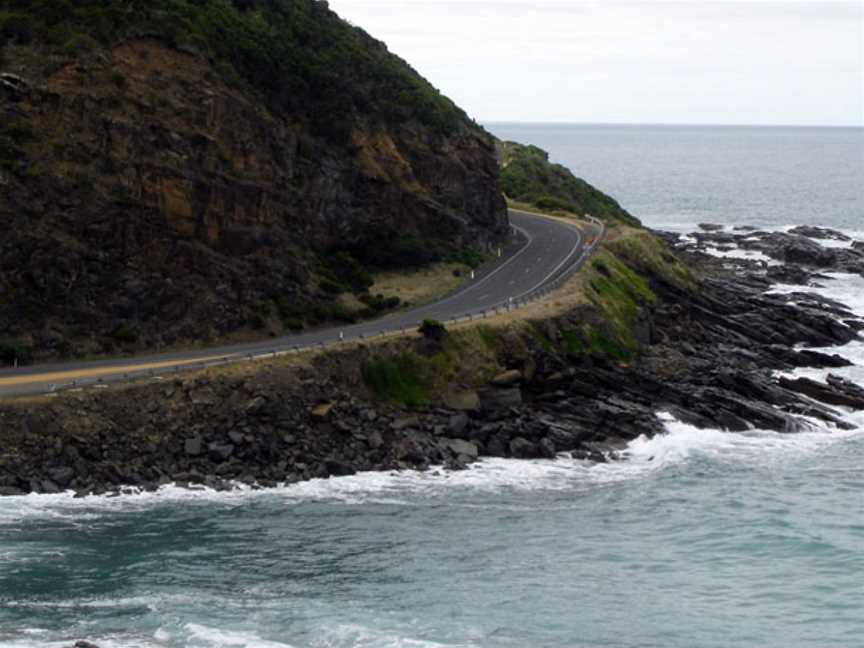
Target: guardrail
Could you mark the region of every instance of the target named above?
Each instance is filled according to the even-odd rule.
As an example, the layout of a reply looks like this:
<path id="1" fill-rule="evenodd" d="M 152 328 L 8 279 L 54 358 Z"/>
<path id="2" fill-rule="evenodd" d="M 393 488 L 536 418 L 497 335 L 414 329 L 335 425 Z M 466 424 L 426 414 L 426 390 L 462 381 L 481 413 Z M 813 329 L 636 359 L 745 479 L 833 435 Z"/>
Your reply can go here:
<path id="1" fill-rule="evenodd" d="M 67 383 L 49 385 L 48 393 L 92 387 L 106 387 L 108 383 L 125 382 L 144 379 L 163 380 L 168 376 L 182 372 L 194 371 L 241 362 L 252 362 L 327 348 L 350 342 L 359 342 L 404 334 L 414 330 L 422 324 L 422 320 L 415 323 L 392 328 L 382 327 L 378 333 L 346 336 L 343 332 L 334 332 L 335 338 L 308 344 L 297 344 L 262 352 L 255 352 L 244 355 L 232 354 L 196 363 L 185 363 L 157 369 L 147 369 L 102 377 L 78 379 Z M 596 218 L 587 217 L 599 229 L 598 233 L 581 252 L 544 280 L 542 284 L 529 291 L 474 312 L 468 312 L 443 321 L 444 325 L 451 325 L 482 320 L 502 314 L 523 309 L 545 298 L 558 289 L 580 269 L 605 238 L 607 233 L 607 226 Z"/>

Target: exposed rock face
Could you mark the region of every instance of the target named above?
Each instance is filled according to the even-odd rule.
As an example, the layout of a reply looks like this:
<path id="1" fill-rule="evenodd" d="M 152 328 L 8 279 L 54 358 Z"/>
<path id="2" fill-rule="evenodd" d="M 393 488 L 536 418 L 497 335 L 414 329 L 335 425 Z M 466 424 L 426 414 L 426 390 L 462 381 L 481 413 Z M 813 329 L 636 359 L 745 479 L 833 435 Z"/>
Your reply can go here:
<path id="1" fill-rule="evenodd" d="M 722 271 L 709 260 L 693 256 L 693 265 L 710 271 L 697 290 L 687 291 L 657 275 L 648 275 L 658 299 L 644 308 L 653 325 L 640 356 L 625 364 L 600 351 L 584 352 L 569 344 L 570 332 L 590 318 L 584 307 L 535 324 L 528 335 L 523 328 L 502 331 L 496 342 L 498 369 L 466 408 L 429 406 L 410 410 L 372 400 L 362 387 L 362 366 L 370 351 L 361 349 L 328 359 L 325 355 L 311 368 L 271 367 L 244 377 L 199 378 L 129 388 L 115 392 L 68 395 L 39 407 L 0 407 L 3 453 L 0 457 L 0 495 L 67 490 L 102 493 L 126 485 L 152 489 L 169 482 L 223 489 L 238 481 L 263 486 L 317 477 L 348 475 L 361 470 L 424 469 L 436 464 L 458 469 L 484 456 L 547 460 L 562 452 L 594 463 L 626 458 L 626 444 L 637 437 L 664 432 L 661 410 L 695 426 L 742 431 L 755 427 L 793 433 L 810 425 L 801 415 L 847 427 L 830 405 L 864 409 L 864 389 L 831 375 L 826 381 L 775 379 L 773 371 L 807 367 L 839 367 L 849 365 L 843 358 L 799 346 L 832 346 L 856 339 L 864 324 L 841 305 L 814 295 L 765 295 L 768 280 L 745 270 Z"/>
<path id="2" fill-rule="evenodd" d="M 69 59 L 48 72 L 28 64 L 35 49 L 6 49 L 5 65 L 23 73 L 0 86 L 0 213 L 0 337 L 27 337 L 39 357 L 148 348 L 219 337 L 240 331 L 317 323 L 334 318 L 333 296 L 318 288 L 336 249 L 348 251 L 363 263 L 401 263 L 417 242 L 442 253 L 472 247 L 479 250 L 506 231 L 507 221 L 492 138 L 458 111 L 450 128 L 443 130 L 417 117 L 390 123 L 372 119 L 355 107 L 344 134 L 321 133 L 312 123 L 314 103 L 288 110 L 271 105 L 242 83 L 231 84 L 205 56 L 176 49 L 155 38 L 133 38 L 107 49 Z M 379 57 L 382 46 L 370 39 L 369 49 Z"/>

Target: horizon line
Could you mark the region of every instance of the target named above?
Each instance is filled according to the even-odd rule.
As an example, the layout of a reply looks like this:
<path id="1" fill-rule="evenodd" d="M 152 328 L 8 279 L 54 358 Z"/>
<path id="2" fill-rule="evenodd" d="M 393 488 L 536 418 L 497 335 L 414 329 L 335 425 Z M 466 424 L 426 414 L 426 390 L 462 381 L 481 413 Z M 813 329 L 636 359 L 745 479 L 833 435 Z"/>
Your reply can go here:
<path id="1" fill-rule="evenodd" d="M 864 124 L 813 124 L 779 123 L 775 124 L 759 123 L 732 123 L 690 122 L 634 122 L 570 121 L 500 120 L 483 120 L 475 119 L 476 123 L 485 124 L 550 125 L 587 126 L 658 126 L 681 127 L 738 127 L 761 128 L 829 128 L 864 129 Z"/>

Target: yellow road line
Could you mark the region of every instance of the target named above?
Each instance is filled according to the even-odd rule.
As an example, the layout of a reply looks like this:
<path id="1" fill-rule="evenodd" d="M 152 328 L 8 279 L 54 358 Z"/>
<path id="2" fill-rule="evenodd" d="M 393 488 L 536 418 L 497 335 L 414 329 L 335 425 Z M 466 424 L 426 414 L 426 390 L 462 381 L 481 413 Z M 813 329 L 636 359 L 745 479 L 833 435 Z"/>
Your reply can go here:
<path id="1" fill-rule="evenodd" d="M 0 386 L 12 386 L 34 384 L 46 382 L 60 383 L 78 379 L 137 372 L 147 370 L 203 363 L 227 357 L 228 356 L 213 356 L 209 357 L 199 358 L 190 360 L 157 362 L 153 363 L 76 370 L 18 376 L 14 377 L 0 378 Z"/>

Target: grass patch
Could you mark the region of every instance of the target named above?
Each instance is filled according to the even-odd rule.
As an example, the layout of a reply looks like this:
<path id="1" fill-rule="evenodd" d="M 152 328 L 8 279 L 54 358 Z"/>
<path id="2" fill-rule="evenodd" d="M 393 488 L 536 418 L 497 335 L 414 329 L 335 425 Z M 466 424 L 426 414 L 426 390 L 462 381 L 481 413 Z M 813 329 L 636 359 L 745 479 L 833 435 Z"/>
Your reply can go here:
<path id="1" fill-rule="evenodd" d="M 394 356 L 374 359 L 366 362 L 362 370 L 364 382 L 378 400 L 390 401 L 411 407 L 416 407 L 430 403 L 454 380 L 471 384 L 482 384 L 492 378 L 500 369 L 497 363 L 495 350 L 499 344 L 497 335 L 491 327 L 472 327 L 450 333 L 444 338 L 441 351 L 430 356 L 422 355 L 413 351 L 405 351 Z"/>

